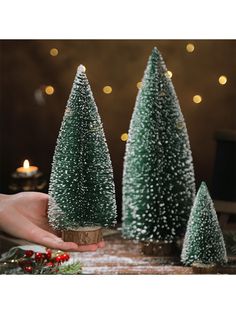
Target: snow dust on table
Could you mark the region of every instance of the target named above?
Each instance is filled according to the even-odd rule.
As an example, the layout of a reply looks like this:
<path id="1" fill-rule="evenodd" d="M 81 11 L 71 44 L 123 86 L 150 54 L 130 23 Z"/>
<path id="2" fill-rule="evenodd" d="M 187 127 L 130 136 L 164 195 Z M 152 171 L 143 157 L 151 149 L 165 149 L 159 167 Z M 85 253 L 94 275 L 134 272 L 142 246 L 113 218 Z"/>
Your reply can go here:
<path id="1" fill-rule="evenodd" d="M 100 249 L 95 252 L 71 253 L 71 258 L 70 262 L 80 261 L 82 265 L 82 274 L 148 274 L 192 274 L 192 269 L 189 267 L 183 267 L 177 259 L 164 258 L 149 256 L 144 256 L 141 252 L 141 245 L 132 241 L 122 239 L 120 231 L 107 231 L 109 232 L 103 236 L 106 244 L 104 249 Z"/>

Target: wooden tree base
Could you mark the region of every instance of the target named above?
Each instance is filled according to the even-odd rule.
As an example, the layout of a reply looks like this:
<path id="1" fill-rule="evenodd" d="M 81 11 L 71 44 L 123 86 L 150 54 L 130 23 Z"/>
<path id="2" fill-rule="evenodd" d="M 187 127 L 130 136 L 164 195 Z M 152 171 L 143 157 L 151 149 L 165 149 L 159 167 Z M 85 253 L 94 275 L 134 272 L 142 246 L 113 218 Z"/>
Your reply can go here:
<path id="1" fill-rule="evenodd" d="M 162 241 L 158 242 L 143 242 L 142 245 L 142 251 L 145 255 L 154 256 L 176 256 L 180 254 L 179 248 L 178 248 L 176 243 L 175 242 L 171 243 L 166 243 Z"/>
<path id="2" fill-rule="evenodd" d="M 102 232 L 102 228 L 100 227 L 82 227 L 75 230 L 63 230 L 62 233 L 62 239 L 66 242 L 74 242 L 81 245 L 95 244 L 101 242 L 103 238 Z"/>
<path id="3" fill-rule="evenodd" d="M 191 265 L 194 274 L 217 274 L 218 272 L 218 265 L 214 264 L 206 264 L 195 262 Z"/>

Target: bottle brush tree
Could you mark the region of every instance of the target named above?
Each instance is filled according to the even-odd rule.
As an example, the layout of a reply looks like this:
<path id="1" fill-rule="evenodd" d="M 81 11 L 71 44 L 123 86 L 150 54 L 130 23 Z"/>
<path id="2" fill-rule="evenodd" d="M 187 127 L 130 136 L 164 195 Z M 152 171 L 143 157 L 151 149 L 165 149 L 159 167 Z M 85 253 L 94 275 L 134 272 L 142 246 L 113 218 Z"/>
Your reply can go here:
<path id="1" fill-rule="evenodd" d="M 206 184 L 202 182 L 195 199 L 191 212 L 187 226 L 187 230 L 185 235 L 181 257 L 181 259 L 184 264 L 189 266 L 195 263 L 206 264 L 214 264 L 219 265 L 223 264 L 227 262 L 227 257 L 225 245 L 221 229 L 218 220 L 216 212 L 211 198 L 208 191 Z"/>
<path id="2" fill-rule="evenodd" d="M 152 243 L 174 243 L 184 233 L 195 194 L 195 183 L 191 152 L 188 135 L 185 123 L 174 88 L 165 64 L 158 50 L 154 48 L 149 58 L 140 89 L 138 93 L 135 106 L 130 124 L 124 162 L 123 181 L 123 237 L 147 242 L 149 247 Z"/>
<path id="3" fill-rule="evenodd" d="M 115 191 L 112 166 L 102 124 L 89 83 L 82 64 L 78 68 L 67 104 L 64 116 L 57 141 L 53 159 L 49 188 L 49 206 L 48 211 L 49 221 L 52 227 L 57 230 L 61 230 L 65 241 L 72 241 L 80 243 L 95 243 L 100 241 L 102 236 L 101 231 L 101 227 L 113 226 L 116 221 L 116 210 Z"/>

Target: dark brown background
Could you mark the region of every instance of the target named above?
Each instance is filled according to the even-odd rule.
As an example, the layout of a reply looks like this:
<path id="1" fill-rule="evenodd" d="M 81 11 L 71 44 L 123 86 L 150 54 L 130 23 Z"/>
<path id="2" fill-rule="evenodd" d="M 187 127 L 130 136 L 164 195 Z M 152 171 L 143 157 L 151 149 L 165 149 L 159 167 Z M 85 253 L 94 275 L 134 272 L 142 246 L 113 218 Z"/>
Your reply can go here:
<path id="1" fill-rule="evenodd" d="M 120 136 L 123 132 L 127 132 L 137 92 L 136 83 L 141 80 L 149 55 L 154 45 L 160 50 L 166 62 L 168 69 L 173 72 L 173 81 L 187 125 L 193 154 L 195 172 L 198 187 L 201 180 L 205 180 L 211 188 L 216 145 L 214 138 L 215 131 L 221 129 L 236 129 L 236 41 L 228 40 L 223 41 L 175 40 L 36 40 L 27 41 L 23 40 L 15 41 L 1 41 L 1 59 L 0 63 L 1 87 L 1 147 L 0 192 L 8 193 L 8 185 L 10 174 L 27 158 L 41 169 L 47 178 L 49 177 L 53 152 L 57 136 L 67 100 L 75 74 L 77 66 L 81 63 L 87 67 L 86 73 L 90 82 L 99 111 L 102 118 L 113 164 L 119 209 L 121 201 L 121 189 L 122 167 L 125 143 L 120 140 Z M 36 91 L 40 92 L 44 85 L 53 85 L 56 92 L 50 96 L 42 94 L 41 102 L 36 100 L 35 95 Z M 218 84 L 218 77 L 222 74 L 226 75 L 228 79 L 227 84 L 223 86 Z M 199 104 L 192 103 L 192 96 L 199 93 L 204 100 Z M 102 88 L 106 85 L 111 85 L 114 90 L 110 95 L 103 94 Z M 193 53 L 187 53 L 185 47 L 188 42 L 194 43 L 195 49 Z M 58 56 L 53 57 L 48 53 L 53 46 L 59 50 Z"/>

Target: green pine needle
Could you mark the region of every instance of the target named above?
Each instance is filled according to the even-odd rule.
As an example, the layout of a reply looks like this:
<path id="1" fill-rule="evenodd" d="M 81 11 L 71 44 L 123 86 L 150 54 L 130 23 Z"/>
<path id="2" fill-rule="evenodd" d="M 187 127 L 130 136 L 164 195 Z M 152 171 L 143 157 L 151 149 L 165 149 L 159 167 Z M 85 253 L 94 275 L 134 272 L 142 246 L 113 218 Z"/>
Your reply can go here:
<path id="1" fill-rule="evenodd" d="M 82 267 L 81 263 L 77 262 L 72 264 L 67 265 L 63 265 L 59 267 L 59 269 L 58 274 L 67 275 L 73 275 L 80 274 L 82 271 Z"/>
<path id="2" fill-rule="evenodd" d="M 187 130 L 184 119 L 174 87 L 169 77 L 165 63 L 159 51 L 155 47 L 148 61 L 142 82 L 142 86 L 138 93 L 130 124 L 124 163 L 123 182 L 123 218 L 122 233 L 125 238 L 143 241 L 163 241 L 170 242 L 177 241 L 182 235 L 185 230 L 195 194 L 195 183 L 192 157 Z"/>

